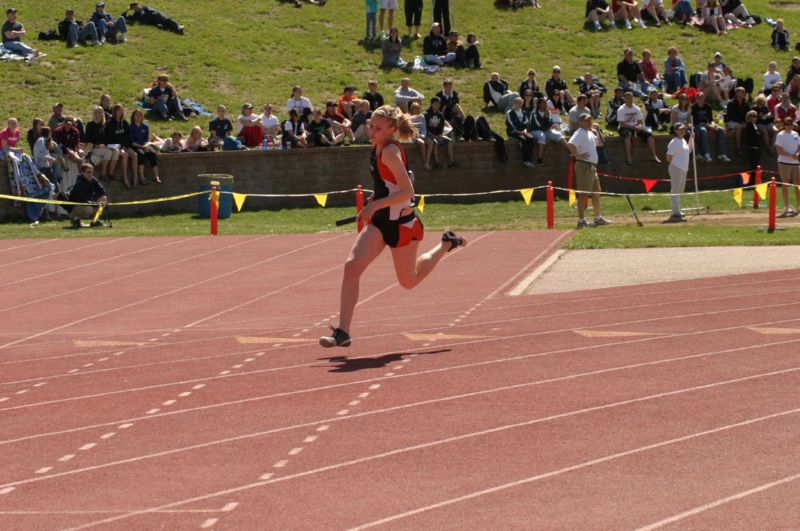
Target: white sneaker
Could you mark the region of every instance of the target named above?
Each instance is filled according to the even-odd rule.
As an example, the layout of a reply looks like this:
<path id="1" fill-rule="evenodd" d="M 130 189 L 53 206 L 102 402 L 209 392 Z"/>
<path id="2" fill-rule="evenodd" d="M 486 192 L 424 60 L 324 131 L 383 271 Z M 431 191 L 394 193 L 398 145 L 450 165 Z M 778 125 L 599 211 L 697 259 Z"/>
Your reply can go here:
<path id="1" fill-rule="evenodd" d="M 616 28 L 616 23 L 613 19 L 609 24 L 610 28 Z"/>
<path id="2" fill-rule="evenodd" d="M 608 225 L 612 224 L 613 222 L 604 218 L 601 216 L 596 216 L 594 220 L 594 224 L 597 226 Z"/>
<path id="3" fill-rule="evenodd" d="M 124 43 L 128 40 L 127 39 L 126 33 L 121 33 L 118 40 L 120 43 Z"/>
<path id="4" fill-rule="evenodd" d="M 638 22 L 639 27 L 643 29 L 646 29 L 646 25 L 645 25 L 644 21 L 640 20 Z"/>
<path id="5" fill-rule="evenodd" d="M 726 162 L 730 162 L 731 160 L 728 156 L 724 154 L 720 154 L 718 157 L 718 159 L 723 161 Z"/>
<path id="6" fill-rule="evenodd" d="M 600 24 L 599 21 L 595 21 L 594 24 L 594 30 L 597 31 L 601 31 L 601 29 L 602 29 Z"/>
<path id="7" fill-rule="evenodd" d="M 632 26 L 630 22 L 628 21 L 626 21 L 626 29 L 630 30 L 631 28 L 632 30 Z"/>
<path id="8" fill-rule="evenodd" d="M 706 162 L 710 162 L 713 160 L 711 155 L 709 154 L 711 153 L 707 153 L 704 155 L 704 159 Z"/>

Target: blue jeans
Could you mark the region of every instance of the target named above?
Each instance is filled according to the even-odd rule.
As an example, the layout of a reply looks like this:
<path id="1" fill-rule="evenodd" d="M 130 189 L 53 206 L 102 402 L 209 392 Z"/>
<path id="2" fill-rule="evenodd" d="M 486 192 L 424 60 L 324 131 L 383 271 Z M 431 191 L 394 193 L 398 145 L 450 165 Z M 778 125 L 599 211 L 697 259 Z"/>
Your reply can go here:
<path id="1" fill-rule="evenodd" d="M 100 25 L 96 29 L 101 39 L 104 40 L 108 37 L 113 38 L 119 33 L 127 33 L 127 28 L 124 17 L 120 16 L 114 23 L 113 26 L 109 27 L 107 21 L 101 21 Z"/>
<path id="2" fill-rule="evenodd" d="M 98 43 L 98 35 L 97 30 L 93 22 L 89 21 L 79 31 L 77 22 L 73 22 L 70 26 L 68 31 L 67 42 L 70 45 L 75 45 L 79 40 L 86 42 L 89 38 L 93 43 Z"/>
<path id="3" fill-rule="evenodd" d="M 708 127 L 704 124 L 702 125 L 695 125 L 696 140 L 695 140 L 697 152 L 700 155 L 710 154 L 709 137 Z M 717 141 L 717 156 L 722 155 L 727 155 L 727 140 L 723 128 L 718 128 L 716 133 Z"/>
<path id="4" fill-rule="evenodd" d="M 165 119 L 172 115 L 181 115 L 182 113 L 181 107 L 178 99 L 173 97 L 165 101 L 164 99 L 160 98 L 156 99 L 155 107 L 160 116 Z"/>
<path id="5" fill-rule="evenodd" d="M 409 62 L 403 60 L 403 59 L 399 57 L 395 59 L 387 59 L 383 62 L 383 66 L 391 67 L 395 67 L 405 69 Z"/>
<path id="6" fill-rule="evenodd" d="M 8 41 L 3 43 L 3 47 L 8 50 L 22 55 L 24 56 L 28 56 L 34 53 L 34 49 L 19 41 Z"/>
<path id="7" fill-rule="evenodd" d="M 663 77 L 666 83 L 666 88 L 667 92 L 673 93 L 682 87 L 687 85 L 688 83 L 685 70 L 681 69 L 679 70 L 674 70 L 673 72 L 664 74 Z"/>
<path id="8" fill-rule="evenodd" d="M 456 54 L 452 52 L 448 52 L 443 59 L 433 54 L 425 55 L 424 59 L 427 64 L 434 64 L 439 66 L 453 62 L 456 60 Z"/>
<path id="9" fill-rule="evenodd" d="M 367 39 L 368 38 L 374 39 L 376 36 L 376 12 L 366 12 L 366 31 L 365 35 Z"/>
<path id="10" fill-rule="evenodd" d="M 26 202 L 26 214 L 31 222 L 37 221 L 41 216 L 46 204 L 33 202 Z M 41 199 L 50 199 L 54 192 L 52 183 L 51 185 L 44 187 L 39 193 L 29 197 Z"/>

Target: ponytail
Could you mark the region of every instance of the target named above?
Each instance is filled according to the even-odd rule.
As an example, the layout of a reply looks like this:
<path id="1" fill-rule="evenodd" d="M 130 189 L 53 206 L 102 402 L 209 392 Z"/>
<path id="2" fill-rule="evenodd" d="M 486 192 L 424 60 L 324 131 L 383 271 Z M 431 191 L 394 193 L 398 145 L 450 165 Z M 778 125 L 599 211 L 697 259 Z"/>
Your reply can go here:
<path id="1" fill-rule="evenodd" d="M 409 115 L 402 112 L 399 108 L 389 105 L 385 105 L 373 111 L 373 117 L 380 117 L 390 122 L 391 126 L 396 129 L 401 140 L 407 140 L 412 138 L 416 135 L 417 131 L 412 122 Z"/>

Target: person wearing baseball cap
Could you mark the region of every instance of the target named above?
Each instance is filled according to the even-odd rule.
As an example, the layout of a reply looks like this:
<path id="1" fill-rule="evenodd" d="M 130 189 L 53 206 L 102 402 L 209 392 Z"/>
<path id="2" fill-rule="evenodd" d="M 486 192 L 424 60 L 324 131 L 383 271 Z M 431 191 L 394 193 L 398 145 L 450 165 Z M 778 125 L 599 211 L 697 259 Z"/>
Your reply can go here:
<path id="1" fill-rule="evenodd" d="M 172 31 L 181 35 L 184 35 L 184 26 L 150 6 L 136 2 L 132 2 L 124 13 L 126 22 L 131 23 L 137 23 L 155 26 L 161 29 Z"/>
<path id="2" fill-rule="evenodd" d="M 31 62 L 40 56 L 40 52 L 21 42 L 21 38 L 27 33 L 22 24 L 17 21 L 17 10 L 11 7 L 6 10 L 7 20 L 2 27 L 2 37 L 3 47 L 12 52 L 25 56 L 28 61 Z"/>
<path id="3" fill-rule="evenodd" d="M 124 16 L 120 16 L 115 20 L 112 15 L 105 13 L 105 3 L 101 1 L 96 4 L 95 11 L 91 17 L 91 22 L 95 25 L 99 38 L 99 42 L 105 42 L 107 38 L 113 39 L 120 43 L 126 42 L 127 25 Z"/>

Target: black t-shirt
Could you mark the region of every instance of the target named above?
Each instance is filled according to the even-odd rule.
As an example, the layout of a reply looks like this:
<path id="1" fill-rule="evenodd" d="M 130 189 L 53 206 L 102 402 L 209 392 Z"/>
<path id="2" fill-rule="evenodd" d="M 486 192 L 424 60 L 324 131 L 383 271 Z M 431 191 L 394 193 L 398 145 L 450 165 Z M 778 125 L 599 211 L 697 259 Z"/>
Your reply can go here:
<path id="1" fill-rule="evenodd" d="M 323 135 L 329 137 L 328 131 L 329 131 L 331 127 L 330 123 L 326 120 L 323 119 L 318 122 L 311 120 L 306 124 L 306 131 L 311 135 L 312 141 L 317 142 L 319 137 Z"/>
<path id="2" fill-rule="evenodd" d="M 19 37 L 7 38 L 5 34 L 9 31 L 19 31 L 23 29 L 22 24 L 18 22 L 12 23 L 9 21 L 7 21 L 3 24 L 2 29 L 3 36 L 2 38 L 3 42 L 18 42 L 22 39 Z"/>
<path id="3" fill-rule="evenodd" d="M 621 74 L 628 82 L 634 82 L 638 81 L 638 76 L 642 73 L 641 69 L 638 64 L 634 61 L 628 62 L 624 60 L 617 64 L 617 74 L 618 78 Z"/>
<path id="4" fill-rule="evenodd" d="M 96 147 L 101 144 L 106 144 L 106 136 L 105 125 L 91 120 L 86 127 L 86 142 L 91 143 Z"/>
<path id="5" fill-rule="evenodd" d="M 365 124 L 367 120 L 371 118 L 373 112 L 369 111 L 367 113 L 363 113 L 363 112 L 359 110 L 353 116 L 351 122 L 351 130 L 356 131 L 360 126 Z"/>
<path id="6" fill-rule="evenodd" d="M 128 122 L 124 119 L 120 121 L 113 118 L 106 123 L 106 144 L 116 144 L 125 147 L 130 147 L 129 126 Z"/>
<path id="7" fill-rule="evenodd" d="M 562 79 L 557 80 L 551 77 L 546 83 L 545 91 L 548 97 L 548 98 L 552 98 L 553 93 L 556 91 L 566 90 L 567 86 L 566 82 Z"/>
<path id="8" fill-rule="evenodd" d="M 374 111 L 378 108 L 384 105 L 384 100 L 383 96 L 379 93 L 372 94 L 368 92 L 364 92 L 363 98 L 370 102 L 370 109 Z"/>
<path id="9" fill-rule="evenodd" d="M 692 107 L 692 116 L 694 124 L 707 124 L 712 122 L 713 120 L 712 108 L 707 104 L 700 106 L 695 103 Z"/>
<path id="10" fill-rule="evenodd" d="M 70 201 L 75 202 L 82 203 L 95 201 L 107 194 L 102 184 L 97 180 L 93 178 L 88 181 L 84 176 L 80 175 L 77 179 L 73 187 L 70 192 L 69 197 Z"/>
<path id="11" fill-rule="evenodd" d="M 167 85 L 163 88 L 157 85 L 150 90 L 148 97 L 157 99 L 161 97 L 162 95 L 166 95 L 168 100 L 174 97 L 174 93 L 171 87 Z"/>
<path id="12" fill-rule="evenodd" d="M 209 130 L 214 132 L 217 137 L 222 138 L 226 138 L 233 128 L 231 122 L 228 118 L 222 119 L 216 118 L 209 123 Z"/>
<path id="13" fill-rule="evenodd" d="M 429 135 L 440 135 L 443 133 L 445 120 L 443 113 L 440 111 L 433 111 L 432 109 L 428 109 L 424 116 L 425 116 L 427 130 Z"/>

